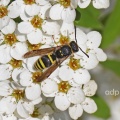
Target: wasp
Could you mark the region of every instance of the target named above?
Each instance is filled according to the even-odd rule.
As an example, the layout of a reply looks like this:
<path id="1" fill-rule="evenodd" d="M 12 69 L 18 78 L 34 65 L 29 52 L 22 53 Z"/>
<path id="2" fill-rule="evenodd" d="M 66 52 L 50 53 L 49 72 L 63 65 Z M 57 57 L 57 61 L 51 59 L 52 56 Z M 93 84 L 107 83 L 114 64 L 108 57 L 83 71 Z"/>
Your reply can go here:
<path id="1" fill-rule="evenodd" d="M 40 82 L 44 80 L 50 76 L 52 72 L 56 70 L 61 63 L 74 53 L 79 51 L 79 48 L 88 58 L 89 56 L 78 46 L 76 36 L 76 35 L 75 33 L 75 39 L 76 41 L 72 41 L 68 44 L 63 45 L 55 47 L 41 49 L 35 50 L 28 52 L 24 55 L 24 58 L 27 58 L 35 56 L 39 56 L 39 55 L 41 56 L 36 62 L 34 65 L 35 69 L 38 70 L 42 70 L 46 69 L 41 76 L 37 78 L 37 82 Z M 75 28 L 75 32 L 76 34 L 76 29 Z"/>

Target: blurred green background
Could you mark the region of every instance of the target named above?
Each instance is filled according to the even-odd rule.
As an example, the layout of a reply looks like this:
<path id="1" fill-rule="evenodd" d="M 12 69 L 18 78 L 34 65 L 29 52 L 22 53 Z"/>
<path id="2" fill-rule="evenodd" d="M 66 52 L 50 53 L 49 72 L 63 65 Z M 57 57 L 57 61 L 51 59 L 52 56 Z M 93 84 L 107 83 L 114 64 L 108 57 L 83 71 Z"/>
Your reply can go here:
<path id="1" fill-rule="evenodd" d="M 111 0 L 110 2 L 110 6 L 109 8 L 100 10 L 93 8 L 93 6 L 91 5 L 85 9 L 83 9 L 77 8 L 77 17 L 75 23 L 78 26 L 83 27 L 83 29 L 86 33 L 86 29 L 84 29 L 85 28 L 87 28 L 87 31 L 91 30 L 95 30 L 99 31 L 102 35 L 103 39 L 102 38 L 102 43 L 100 47 L 102 48 L 107 55 L 108 57 L 107 61 L 104 62 L 99 64 L 99 66 L 94 69 L 95 70 L 90 71 L 92 75 L 92 79 L 93 79 L 97 82 L 98 86 L 97 94 L 93 98 L 96 102 L 98 106 L 98 110 L 95 114 L 89 115 L 85 113 L 82 118 L 79 118 L 79 120 L 120 120 L 120 4 L 120 0 Z M 119 94 L 115 96 L 115 92 L 116 90 Z M 108 94 L 106 94 L 106 90 L 108 92 L 110 93 Z M 112 92 L 111 94 L 110 92 L 111 90 Z"/>

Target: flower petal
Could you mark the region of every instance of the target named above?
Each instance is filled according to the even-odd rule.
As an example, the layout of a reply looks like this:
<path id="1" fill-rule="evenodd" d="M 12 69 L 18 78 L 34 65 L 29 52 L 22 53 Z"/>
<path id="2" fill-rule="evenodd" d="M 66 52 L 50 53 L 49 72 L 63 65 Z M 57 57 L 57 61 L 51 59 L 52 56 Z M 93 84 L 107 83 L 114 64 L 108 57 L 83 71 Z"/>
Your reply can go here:
<path id="1" fill-rule="evenodd" d="M 62 12 L 62 16 L 61 16 L 63 21 L 67 23 L 71 23 L 75 20 L 76 14 L 76 13 L 75 9 L 72 9 L 69 7 L 65 9 L 64 8 Z"/>
<path id="2" fill-rule="evenodd" d="M 90 114 L 96 112 L 97 108 L 97 106 L 93 99 L 86 97 L 85 101 L 82 103 L 82 106 L 85 112 L 90 113 Z"/>
<path id="3" fill-rule="evenodd" d="M 12 94 L 12 89 L 9 84 L 10 83 L 0 82 L 0 96 L 6 96 L 6 97 Z"/>
<path id="4" fill-rule="evenodd" d="M 77 84 L 85 84 L 89 81 L 91 77 L 89 73 L 86 69 L 80 69 L 76 71 L 75 71 L 73 79 Z"/>
<path id="5" fill-rule="evenodd" d="M 42 5 L 39 13 L 39 15 L 42 19 L 46 19 L 47 17 L 47 12 L 46 14 L 47 11 L 51 6 L 50 2 L 49 4 L 47 4 L 43 6 Z M 50 13 L 49 12 L 49 14 L 50 14 Z"/>
<path id="6" fill-rule="evenodd" d="M 18 41 L 23 42 L 27 40 L 27 36 L 24 34 L 22 34 L 17 30 L 16 29 L 15 33 Z"/>
<path id="7" fill-rule="evenodd" d="M 23 60 L 24 59 L 23 56 L 28 50 L 27 48 L 27 44 L 23 42 L 18 42 L 16 43 L 12 46 L 12 47 L 10 52 L 12 57 L 18 60 Z"/>
<path id="8" fill-rule="evenodd" d="M 74 37 L 72 37 L 73 41 L 75 36 L 73 33 L 76 31 L 74 30 L 74 24 L 73 23 L 67 23 L 63 21 L 62 25 L 60 30 L 62 35 L 66 35 L 66 32 L 70 37 L 71 35 L 73 36 L 74 35 Z M 70 38 L 71 38 L 71 37 Z"/>
<path id="9" fill-rule="evenodd" d="M 26 88 L 25 91 L 25 92 L 27 99 L 32 100 L 34 100 L 40 97 L 41 93 L 40 85 L 38 84 L 32 84 Z"/>
<path id="10" fill-rule="evenodd" d="M 1 0 L 0 3 L 0 5 L 7 6 L 9 4 L 10 0 Z"/>
<path id="11" fill-rule="evenodd" d="M 26 70 L 22 71 L 19 77 L 20 77 L 20 84 L 23 86 L 29 86 L 32 82 L 32 78 L 31 80 L 32 75 L 31 72 L 27 71 L 29 70 Z"/>
<path id="12" fill-rule="evenodd" d="M 55 102 L 54 100 L 56 106 L 59 110 L 64 111 L 70 106 L 70 103 L 68 99 L 67 98 L 67 97 L 65 93 L 59 93 L 55 96 L 55 100 L 54 98 Z"/>
<path id="13" fill-rule="evenodd" d="M 109 0 L 95 0 L 97 1 L 93 1 L 93 6 L 98 9 L 104 8 L 108 8 L 110 4 Z"/>
<path id="14" fill-rule="evenodd" d="M 17 120 L 17 117 L 13 114 L 8 114 L 3 116 L 3 120 Z M 1 118 L 1 120 L 2 120 L 2 119 Z"/>
<path id="15" fill-rule="evenodd" d="M 31 114 L 32 114 L 34 109 L 34 105 L 30 102 L 27 102 L 19 101 L 17 105 L 17 112 L 20 116 L 24 118 L 28 118 L 30 113 Z"/>
<path id="16" fill-rule="evenodd" d="M 69 101 L 74 104 L 78 104 L 84 101 L 85 100 L 85 96 L 84 93 L 81 88 L 77 87 L 71 87 L 68 91 L 67 96 Z"/>
<path id="17" fill-rule="evenodd" d="M 36 3 L 41 6 L 43 5 L 43 6 L 47 4 L 48 3 L 50 2 L 47 0 L 41 0 L 43 1 L 39 0 L 35 0 Z"/>
<path id="18" fill-rule="evenodd" d="M 78 45 L 85 44 L 87 40 L 87 36 L 80 28 L 76 28 L 76 33 L 77 43 Z"/>
<path id="19" fill-rule="evenodd" d="M 59 33 L 60 29 L 60 26 L 57 22 L 53 21 L 55 22 L 48 21 L 44 21 L 44 23 L 42 25 L 42 29 L 46 34 L 50 35 L 54 35 Z"/>
<path id="20" fill-rule="evenodd" d="M 34 29 L 30 22 L 22 22 L 18 24 L 18 30 L 20 33 L 27 34 L 33 31 Z"/>
<path id="21" fill-rule="evenodd" d="M 12 69 L 13 69 L 11 65 L 7 64 L 3 65 L 0 65 L 0 80 L 5 80 L 10 78 L 11 76 Z"/>
<path id="22" fill-rule="evenodd" d="M 16 28 L 16 24 L 14 20 L 10 19 L 10 21 L 8 25 L 4 27 L 1 31 L 5 34 L 9 34 L 14 32 Z"/>
<path id="23" fill-rule="evenodd" d="M 8 46 L 5 44 L 4 44 L 0 46 L 0 63 L 6 64 L 7 63 L 11 60 L 12 57 L 10 55 L 10 46 Z"/>
<path id="24" fill-rule="evenodd" d="M 41 88 L 42 92 L 46 93 L 47 94 L 51 94 L 57 91 L 58 91 L 58 87 L 57 83 L 53 80 L 49 78 L 47 79 L 41 83 Z"/>
<path id="25" fill-rule="evenodd" d="M 16 82 L 18 82 L 20 80 L 20 76 L 19 76 L 21 72 L 25 70 L 24 68 L 17 68 L 13 70 L 12 75 L 12 79 Z"/>
<path id="26" fill-rule="evenodd" d="M 61 14 L 63 10 L 63 6 L 62 6 L 59 4 L 55 4 L 55 5 L 51 7 L 50 12 L 49 14 L 51 19 L 54 20 L 60 20 L 61 18 Z"/>
<path id="27" fill-rule="evenodd" d="M 83 86 L 83 90 L 86 96 L 91 96 L 95 95 L 97 89 L 97 85 L 95 81 L 94 80 L 90 80 L 88 83 Z"/>
<path id="28" fill-rule="evenodd" d="M 38 14 L 40 10 L 40 6 L 36 5 L 38 4 L 33 4 L 31 5 L 26 5 L 25 9 L 26 13 L 30 16 L 33 16 Z"/>
<path id="29" fill-rule="evenodd" d="M 96 48 L 95 51 L 97 58 L 99 61 L 106 61 L 107 60 L 107 56 L 103 51 L 102 49 L 98 48 Z"/>
<path id="30" fill-rule="evenodd" d="M 72 79 L 68 81 L 71 86 L 74 87 L 78 87 L 79 85 L 80 89 L 82 85 L 78 84 Z"/>
<path id="31" fill-rule="evenodd" d="M 82 67 L 89 70 L 95 68 L 98 64 L 99 62 L 94 54 L 90 53 L 87 55 L 89 55 L 89 59 L 87 56 L 82 57 L 84 58 L 80 60 L 80 63 Z"/>
<path id="32" fill-rule="evenodd" d="M 25 11 L 25 5 L 23 5 L 22 8 L 22 10 L 20 14 L 20 18 L 24 21 L 26 21 L 30 20 L 31 16 L 28 15 Z"/>
<path id="33" fill-rule="evenodd" d="M 32 44 L 37 44 L 41 42 L 42 40 L 42 33 L 40 29 L 37 29 L 31 32 L 32 33 L 27 34 L 28 41 Z"/>
<path id="34" fill-rule="evenodd" d="M 89 49 L 100 47 L 98 46 L 102 43 L 101 42 L 102 37 L 100 33 L 96 31 L 92 31 L 87 34 L 88 41 L 86 43 L 88 47 L 89 48 L 91 48 Z"/>
<path id="35" fill-rule="evenodd" d="M 0 111 L 4 113 L 11 114 L 15 111 L 16 107 L 16 102 L 15 98 L 11 97 L 13 96 L 8 96 L 3 98 L 2 98 L 0 102 L 0 107 L 1 105 L 0 110 Z"/>
<path id="36" fill-rule="evenodd" d="M 18 3 L 17 5 L 17 1 L 12 2 L 8 7 L 8 12 L 9 10 L 8 15 L 10 18 L 16 18 L 20 15 L 21 9 L 21 7 Z"/>
<path id="37" fill-rule="evenodd" d="M 42 97 L 40 95 L 40 97 L 32 101 L 33 104 L 35 105 L 40 103 L 41 101 L 42 103 Z"/>
<path id="38" fill-rule="evenodd" d="M 90 4 L 91 0 L 79 0 L 78 2 L 78 6 L 81 8 L 85 8 Z"/>
<path id="39" fill-rule="evenodd" d="M 72 69 L 67 66 L 62 66 L 61 68 L 60 66 L 59 73 L 59 77 L 64 81 L 68 81 L 73 78 L 74 72 Z"/>
<path id="40" fill-rule="evenodd" d="M 49 45 L 53 44 L 53 38 L 50 36 L 43 34 L 43 37 L 41 43 L 43 44 L 47 44 Z"/>
<path id="41" fill-rule="evenodd" d="M 9 23 L 10 19 L 8 16 L 6 16 L 0 19 L 0 31 L 2 29 Z"/>
<path id="42" fill-rule="evenodd" d="M 4 34 L 3 36 L 2 32 L 0 32 L 0 45 L 4 40 Z"/>
<path id="43" fill-rule="evenodd" d="M 78 119 L 83 113 L 83 109 L 81 105 L 79 104 L 75 104 L 77 105 L 70 106 L 69 109 L 69 114 L 72 119 Z"/>

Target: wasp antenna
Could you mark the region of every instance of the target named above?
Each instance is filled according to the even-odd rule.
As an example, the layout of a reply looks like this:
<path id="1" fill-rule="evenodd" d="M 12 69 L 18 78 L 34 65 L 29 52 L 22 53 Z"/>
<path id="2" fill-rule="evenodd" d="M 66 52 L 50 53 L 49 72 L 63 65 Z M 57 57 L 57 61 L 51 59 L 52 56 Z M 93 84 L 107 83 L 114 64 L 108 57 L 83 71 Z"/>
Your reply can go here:
<path id="1" fill-rule="evenodd" d="M 75 40 L 77 44 L 76 32 L 76 26 L 74 26 L 75 32 Z"/>
<path id="2" fill-rule="evenodd" d="M 79 47 L 79 48 L 89 59 L 89 55 L 87 54 Z"/>

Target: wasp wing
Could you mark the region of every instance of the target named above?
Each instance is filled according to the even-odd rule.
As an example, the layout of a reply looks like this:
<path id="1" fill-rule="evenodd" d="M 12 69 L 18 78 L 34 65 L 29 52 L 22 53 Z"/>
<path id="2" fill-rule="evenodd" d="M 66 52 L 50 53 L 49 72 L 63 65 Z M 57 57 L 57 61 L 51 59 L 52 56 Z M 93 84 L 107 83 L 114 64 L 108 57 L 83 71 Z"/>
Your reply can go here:
<path id="1" fill-rule="evenodd" d="M 68 58 L 68 56 L 59 60 L 59 63 L 57 62 L 50 67 L 39 77 L 38 76 L 37 82 L 41 82 L 46 79 L 51 75 L 51 73 L 55 71 L 62 62 Z"/>
<path id="2" fill-rule="evenodd" d="M 59 46 L 58 47 L 54 47 L 41 49 L 35 50 L 30 51 L 24 54 L 24 58 L 27 58 L 35 56 L 43 55 L 51 52 L 57 49 Z"/>

